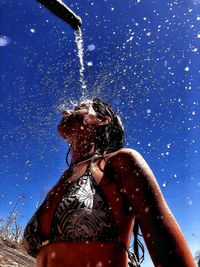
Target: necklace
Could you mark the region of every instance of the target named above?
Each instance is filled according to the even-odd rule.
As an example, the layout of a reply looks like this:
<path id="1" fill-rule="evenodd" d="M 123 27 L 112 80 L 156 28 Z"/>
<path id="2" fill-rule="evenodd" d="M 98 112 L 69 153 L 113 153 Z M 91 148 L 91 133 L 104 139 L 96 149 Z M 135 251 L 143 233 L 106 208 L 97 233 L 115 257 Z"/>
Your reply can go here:
<path id="1" fill-rule="evenodd" d="M 93 160 L 102 156 L 103 155 L 100 155 L 97 151 L 94 155 L 89 158 L 86 159 L 82 161 L 78 162 L 78 160 L 75 161 L 70 164 L 70 170 L 72 167 L 72 170 L 77 166 L 90 160 Z"/>

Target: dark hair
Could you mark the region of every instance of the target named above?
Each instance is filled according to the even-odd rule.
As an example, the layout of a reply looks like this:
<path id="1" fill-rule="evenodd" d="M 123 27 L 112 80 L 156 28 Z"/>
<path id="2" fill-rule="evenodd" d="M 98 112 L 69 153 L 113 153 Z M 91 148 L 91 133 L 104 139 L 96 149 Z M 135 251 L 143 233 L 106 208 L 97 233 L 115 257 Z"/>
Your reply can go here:
<path id="1" fill-rule="evenodd" d="M 106 116 L 110 117 L 111 119 L 110 123 L 106 124 L 107 125 L 99 126 L 96 130 L 96 134 L 95 141 L 96 147 L 99 153 L 101 154 L 113 152 L 123 147 L 124 145 L 124 131 L 122 123 L 119 117 L 116 113 L 112 108 L 112 107 L 105 102 L 97 98 L 93 98 L 95 99 L 92 99 L 92 106 L 96 113 L 98 118 L 102 118 Z"/>

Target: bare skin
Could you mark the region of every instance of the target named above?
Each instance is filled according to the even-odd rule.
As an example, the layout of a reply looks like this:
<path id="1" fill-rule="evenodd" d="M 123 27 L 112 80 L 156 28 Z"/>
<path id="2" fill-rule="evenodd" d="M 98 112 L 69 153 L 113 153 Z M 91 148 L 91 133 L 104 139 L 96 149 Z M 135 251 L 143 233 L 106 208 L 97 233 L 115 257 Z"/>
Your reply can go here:
<path id="1" fill-rule="evenodd" d="M 166 203 L 154 176 L 151 170 L 139 153 L 133 150 L 124 148 L 110 154 L 106 155 L 106 161 L 102 159 L 98 159 L 92 164 L 91 169 L 94 178 L 103 191 L 112 208 L 112 213 L 116 222 L 119 236 L 125 245 L 129 248 L 134 222 L 136 217 L 138 218 L 140 227 L 149 252 L 153 262 L 156 267 L 191 267 L 195 266 L 193 258 L 180 229 Z M 126 251 L 117 244 L 111 243 L 77 242 L 73 243 L 61 242 L 57 242 L 42 247 L 37 256 L 37 267 L 56 267 L 60 266 L 71 267 L 127 267 L 127 263 L 128 257 Z M 90 103 L 75 112 L 80 118 L 69 121 L 72 111 L 67 111 L 62 115 L 64 117 L 58 127 L 59 134 L 70 143 L 72 154 L 72 161 L 82 158 L 89 158 L 88 155 L 93 155 L 95 151 L 94 134 L 95 136 L 95 128 L 110 122 L 110 118 L 106 117 L 102 119 L 98 119 Z M 70 176 L 67 171 L 61 178 L 61 183 L 66 179 L 75 180 L 85 172 L 88 162 L 86 161 L 76 167 Z M 49 230 L 45 228 L 45 212 L 40 221 L 44 232 Z M 25 240 L 26 249 L 28 245 Z"/>
<path id="2" fill-rule="evenodd" d="M 85 267 L 115 267 L 113 266 L 120 267 L 127 266 L 127 259 L 126 252 L 121 250 L 118 245 L 105 243 L 97 244 L 99 243 L 67 243 L 61 242 L 59 243 L 51 244 L 43 247 L 37 257 L 37 267 L 42 267 L 46 266 L 51 267 L 60 267 L 64 266 L 69 267 L 67 266 L 78 267 L 78 266 Z"/>
<path id="3" fill-rule="evenodd" d="M 41 248 L 40 252 L 37 256 L 37 267 L 44 267 L 46 266 L 51 267 L 62 266 L 63 262 L 67 266 L 77 267 L 80 266 L 87 267 L 89 266 L 94 267 L 98 266 L 107 267 L 113 266 L 120 267 L 127 266 L 127 262 L 128 260 L 126 251 L 119 246 L 119 244 L 108 243 L 78 242 L 74 243 L 60 242 L 59 243 L 49 244 Z M 116 184 L 112 182 L 105 176 L 103 171 L 102 171 L 105 166 L 105 160 L 99 160 L 92 164 L 91 169 L 93 176 L 97 183 L 101 186 L 105 193 L 110 195 L 109 202 L 115 203 L 116 199 L 118 199 L 115 213 L 119 212 L 120 214 L 121 221 L 124 221 L 124 227 L 120 229 L 121 233 L 120 236 L 123 240 L 125 245 L 126 243 L 129 247 L 134 220 L 134 216 L 133 213 L 124 208 L 124 202 L 123 197 L 116 187 Z M 79 177 L 84 173 L 88 163 L 87 161 L 85 164 L 82 164 L 77 167 L 73 175 L 68 179 L 72 181 L 77 179 Z M 119 221 L 119 215 L 115 218 Z M 66 258 L 66 250 L 68 255 Z"/>
<path id="4" fill-rule="evenodd" d="M 133 208 L 138 219 L 141 230 L 147 247 L 153 262 L 155 266 L 160 267 L 176 266 L 191 267 L 195 265 L 192 255 L 187 245 L 183 235 L 176 221 L 168 207 L 154 176 L 151 170 L 140 154 L 134 150 L 126 149 L 122 149 L 114 154 L 110 159 L 110 167 L 106 166 L 107 169 L 111 168 L 116 173 L 115 177 L 117 181 L 128 200 L 128 201 Z"/>

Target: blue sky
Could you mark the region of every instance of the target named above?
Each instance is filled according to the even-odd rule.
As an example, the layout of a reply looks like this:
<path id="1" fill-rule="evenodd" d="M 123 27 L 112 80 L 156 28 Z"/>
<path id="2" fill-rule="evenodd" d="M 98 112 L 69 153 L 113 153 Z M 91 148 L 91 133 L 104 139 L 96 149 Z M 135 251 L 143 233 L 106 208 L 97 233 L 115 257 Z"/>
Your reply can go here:
<path id="1" fill-rule="evenodd" d="M 193 253 L 200 247 L 199 212 L 200 178 L 199 141 L 200 114 L 199 103 L 200 99 L 199 76 L 200 2 L 196 0 L 176 1 L 112 0 L 103 1 L 80 0 L 76 1 L 65 1 L 82 19 L 83 23 L 82 27 L 84 46 L 85 79 L 90 97 L 98 96 L 113 105 L 120 115 L 125 126 L 126 134 L 126 145 L 139 151 L 151 166 L 169 206 L 181 227 Z M 1 125 L 1 153 L 2 157 L 0 165 L 1 180 L 0 189 L 0 216 L 7 217 L 21 193 L 26 197 L 17 205 L 21 213 L 21 223 L 25 224 L 52 185 L 54 185 L 66 168 L 65 159 L 67 145 L 57 134 L 56 128 L 61 115 L 60 106 L 70 107 L 70 101 L 78 101 L 82 95 L 79 77 L 80 65 L 73 30 L 65 23 L 54 16 L 35 1 L 20 1 L 2 0 L 0 4 L 1 10 L 0 29 L 1 27 L 0 40 L 1 103 L 0 107 Z M 152 266 L 150 261 L 146 260 L 144 267 Z"/>

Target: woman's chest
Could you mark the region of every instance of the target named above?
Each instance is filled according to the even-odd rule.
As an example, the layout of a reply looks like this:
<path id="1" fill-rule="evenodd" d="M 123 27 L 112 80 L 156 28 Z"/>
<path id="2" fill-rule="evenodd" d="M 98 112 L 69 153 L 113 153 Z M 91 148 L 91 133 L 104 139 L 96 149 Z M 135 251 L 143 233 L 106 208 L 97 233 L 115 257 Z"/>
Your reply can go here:
<path id="1" fill-rule="evenodd" d="M 62 197 L 56 208 L 55 214 L 53 220 L 53 234 L 56 239 L 68 241 L 112 241 L 116 241 L 117 236 L 115 224 L 110 205 L 105 197 L 103 192 L 93 177 L 91 172 L 88 171 L 78 179 L 67 191 Z"/>

